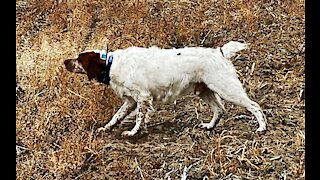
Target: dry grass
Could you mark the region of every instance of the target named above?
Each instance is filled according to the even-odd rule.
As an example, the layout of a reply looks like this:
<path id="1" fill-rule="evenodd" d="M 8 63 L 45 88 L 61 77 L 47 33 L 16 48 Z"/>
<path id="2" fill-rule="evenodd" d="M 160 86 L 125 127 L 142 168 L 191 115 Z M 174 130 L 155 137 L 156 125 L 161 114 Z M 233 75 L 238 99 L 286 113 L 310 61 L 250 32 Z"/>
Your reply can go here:
<path id="1" fill-rule="evenodd" d="M 16 83 L 16 142 L 17 146 L 16 171 L 16 179 L 180 179 L 185 170 L 188 179 L 224 179 L 305 179 L 305 106 L 303 96 L 304 85 L 305 31 L 304 1 L 297 0 L 279 1 L 218 1 L 192 0 L 157 1 L 153 0 L 141 1 L 100 1 L 92 0 L 44 1 L 16 1 Z M 191 95 L 179 100 L 174 104 L 156 106 L 158 110 L 149 124 L 148 133 L 140 132 L 137 136 L 128 139 L 120 137 L 121 131 L 131 128 L 133 124 L 119 124 L 110 132 L 102 134 L 95 133 L 96 129 L 106 123 L 119 107 L 121 102 L 108 87 L 94 82 L 87 82 L 86 77 L 69 73 L 63 67 L 63 59 L 75 56 L 80 51 L 86 49 L 101 49 L 107 45 L 113 50 L 134 45 L 147 47 L 153 45 L 162 47 L 201 46 L 217 47 L 231 40 L 241 39 L 251 43 L 250 48 L 233 60 L 244 86 L 250 97 L 261 105 L 268 119 L 268 131 L 264 134 L 255 134 L 257 124 L 246 110 L 226 103 L 227 110 L 216 129 L 209 132 L 196 127 L 202 120 L 209 121 L 211 114 L 206 104 L 198 98 Z"/>

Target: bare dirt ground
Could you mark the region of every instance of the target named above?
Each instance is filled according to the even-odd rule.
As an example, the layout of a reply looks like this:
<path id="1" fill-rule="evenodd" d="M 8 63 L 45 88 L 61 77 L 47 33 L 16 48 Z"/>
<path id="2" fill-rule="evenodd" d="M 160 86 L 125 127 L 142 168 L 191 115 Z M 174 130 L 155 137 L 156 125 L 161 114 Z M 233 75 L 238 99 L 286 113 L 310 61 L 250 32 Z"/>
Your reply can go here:
<path id="1" fill-rule="evenodd" d="M 184 172 L 188 179 L 305 179 L 305 104 L 304 100 L 305 30 L 304 0 L 245 1 L 189 0 L 157 1 L 153 0 L 139 1 L 120 0 L 98 1 L 75 0 L 63 1 L 58 0 L 50 1 L 16 1 L 16 143 L 17 147 L 16 166 L 16 179 L 181 179 Z M 217 127 L 211 131 L 200 130 L 197 126 L 201 121 L 210 121 L 212 114 L 206 104 L 197 97 L 190 95 L 166 105 L 156 105 L 157 111 L 148 124 L 148 132 L 141 131 L 133 138 L 121 138 L 121 131 L 130 129 L 134 123 L 117 124 L 112 131 L 100 134 L 96 133 L 96 128 L 106 124 L 122 103 L 110 88 L 96 82 L 88 82 L 85 76 L 72 74 L 65 70 L 62 63 L 64 59 L 73 57 L 82 50 L 91 49 L 102 49 L 107 45 L 112 50 L 128 47 L 133 45 L 147 47 L 154 45 L 165 48 L 174 47 L 195 46 L 218 47 L 231 40 L 242 40 L 251 43 L 249 49 L 240 52 L 238 56 L 232 59 L 249 97 L 260 104 L 267 118 L 268 124 L 268 132 L 261 134 L 254 133 L 258 125 L 251 114 L 244 109 L 226 102 L 226 111 Z"/>

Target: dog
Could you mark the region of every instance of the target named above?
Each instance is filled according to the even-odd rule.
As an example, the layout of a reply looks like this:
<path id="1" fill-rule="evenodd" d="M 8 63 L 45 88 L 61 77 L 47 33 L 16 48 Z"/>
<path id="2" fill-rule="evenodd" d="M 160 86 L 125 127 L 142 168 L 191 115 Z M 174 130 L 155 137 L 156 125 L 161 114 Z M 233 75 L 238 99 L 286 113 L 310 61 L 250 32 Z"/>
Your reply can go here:
<path id="1" fill-rule="evenodd" d="M 101 50 L 87 50 L 79 54 L 77 58 L 64 60 L 64 63 L 67 70 L 75 73 L 86 74 L 89 80 L 95 79 L 99 82 L 110 85 L 119 97 L 123 98 L 124 103 L 108 123 L 103 127 L 98 128 L 98 131 L 110 130 L 118 121 L 122 120 L 126 117 L 136 117 L 134 127 L 129 131 L 123 131 L 121 136 L 133 136 L 139 131 L 141 124 L 145 125 L 150 119 L 150 113 L 154 111 L 153 102 L 158 101 L 165 103 L 171 102 L 182 96 L 192 92 L 199 96 L 209 105 L 213 112 L 213 117 L 209 123 L 201 123 L 200 127 L 210 130 L 216 126 L 220 119 L 224 108 L 220 98 L 225 100 L 244 107 L 254 115 L 259 125 L 257 131 L 262 131 L 266 130 L 266 120 L 262 110 L 259 105 L 248 97 L 236 73 L 236 70 L 229 59 L 239 51 L 247 48 L 249 44 L 234 41 L 230 41 L 221 47 L 216 48 L 194 47 L 163 49 L 153 46 L 148 48 L 136 47 L 135 46 L 124 49 L 119 49 L 112 52 L 107 52 L 107 49 Z"/>

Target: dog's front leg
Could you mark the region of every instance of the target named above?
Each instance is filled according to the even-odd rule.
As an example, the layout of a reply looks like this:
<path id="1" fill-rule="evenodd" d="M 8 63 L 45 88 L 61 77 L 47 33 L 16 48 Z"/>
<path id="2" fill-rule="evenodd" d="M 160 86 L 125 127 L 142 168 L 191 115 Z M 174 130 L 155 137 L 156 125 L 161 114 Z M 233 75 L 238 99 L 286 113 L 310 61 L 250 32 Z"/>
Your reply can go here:
<path id="1" fill-rule="evenodd" d="M 140 128 L 141 123 L 144 123 L 144 119 L 145 120 L 148 107 L 148 101 L 140 101 L 142 102 L 137 102 L 137 110 L 136 119 L 136 123 L 132 130 L 128 131 L 124 131 L 122 134 L 122 136 L 132 136 L 136 134 Z"/>
<path id="2" fill-rule="evenodd" d="M 124 103 L 112 118 L 107 124 L 103 127 L 98 128 L 97 132 L 108 130 L 112 128 L 119 120 L 121 120 L 131 112 L 136 105 L 136 102 L 131 98 L 126 98 Z"/>

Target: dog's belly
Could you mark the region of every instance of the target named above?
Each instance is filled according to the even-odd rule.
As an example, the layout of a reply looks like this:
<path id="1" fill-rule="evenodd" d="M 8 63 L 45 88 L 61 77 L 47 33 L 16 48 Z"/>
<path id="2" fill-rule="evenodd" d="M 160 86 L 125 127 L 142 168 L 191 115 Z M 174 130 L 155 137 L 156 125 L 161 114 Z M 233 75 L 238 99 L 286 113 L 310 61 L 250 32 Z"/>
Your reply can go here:
<path id="1" fill-rule="evenodd" d="M 206 86 L 204 83 L 190 83 L 189 85 L 184 88 L 176 87 L 177 86 L 164 87 L 153 90 L 151 92 L 154 101 L 158 101 L 164 103 L 172 102 L 177 99 L 185 95 L 192 93 L 198 94 L 202 92 Z"/>

